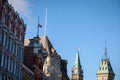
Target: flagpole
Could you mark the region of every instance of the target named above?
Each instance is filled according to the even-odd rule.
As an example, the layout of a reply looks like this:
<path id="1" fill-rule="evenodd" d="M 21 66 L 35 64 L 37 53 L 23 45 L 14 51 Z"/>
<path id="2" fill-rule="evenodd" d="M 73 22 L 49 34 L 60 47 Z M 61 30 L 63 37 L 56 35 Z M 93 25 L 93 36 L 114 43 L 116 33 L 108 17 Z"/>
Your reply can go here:
<path id="1" fill-rule="evenodd" d="M 39 25 L 38 27 L 39 23 L 39 17 L 38 15 L 38 20 L 37 31 L 37 37 L 39 37 Z"/>
<path id="2" fill-rule="evenodd" d="M 47 9 L 46 7 L 46 11 L 45 20 L 45 27 L 44 36 L 46 36 L 46 32 L 47 22 Z"/>

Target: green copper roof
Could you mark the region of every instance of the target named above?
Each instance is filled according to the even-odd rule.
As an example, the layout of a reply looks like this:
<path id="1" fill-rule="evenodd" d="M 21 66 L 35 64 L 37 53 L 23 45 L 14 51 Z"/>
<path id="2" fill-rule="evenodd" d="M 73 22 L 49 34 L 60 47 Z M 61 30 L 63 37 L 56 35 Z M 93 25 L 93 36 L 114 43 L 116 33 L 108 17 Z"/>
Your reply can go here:
<path id="1" fill-rule="evenodd" d="M 112 67 L 110 63 L 109 59 L 103 59 L 101 62 L 100 66 L 97 72 L 97 74 L 104 74 L 105 73 L 110 74 L 114 74 Z"/>
<path id="2" fill-rule="evenodd" d="M 74 67 L 79 67 L 77 68 L 81 67 L 79 55 L 79 51 L 76 55 L 76 59 L 75 62 Z"/>

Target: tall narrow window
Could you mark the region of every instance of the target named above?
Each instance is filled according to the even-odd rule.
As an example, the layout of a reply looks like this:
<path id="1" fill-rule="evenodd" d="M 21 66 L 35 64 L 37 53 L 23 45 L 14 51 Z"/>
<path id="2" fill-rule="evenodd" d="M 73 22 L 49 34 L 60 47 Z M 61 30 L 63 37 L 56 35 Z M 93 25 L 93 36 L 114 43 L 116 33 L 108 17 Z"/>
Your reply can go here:
<path id="1" fill-rule="evenodd" d="M 11 58 L 11 74 L 13 71 L 13 60 Z"/>
<path id="2" fill-rule="evenodd" d="M 8 38 L 8 49 L 10 52 L 10 35 Z"/>
<path id="3" fill-rule="evenodd" d="M 6 70 L 7 66 L 7 57 L 4 53 L 4 67 Z"/>
<path id="4" fill-rule="evenodd" d="M 16 63 L 15 61 L 14 70 L 14 75 L 16 71 Z"/>
<path id="5" fill-rule="evenodd" d="M 2 58 L 1 65 L 3 68 L 4 62 L 4 53 L 2 51 Z"/>
<path id="6" fill-rule="evenodd" d="M 8 71 L 9 63 L 9 56 L 7 56 L 7 69 Z"/>
<path id="7" fill-rule="evenodd" d="M 12 38 L 11 45 L 11 51 L 13 54 L 13 40 Z"/>
<path id="8" fill-rule="evenodd" d="M 4 38 L 5 34 L 4 36 L 4 30 L 2 30 L 2 44 L 4 47 Z"/>
<path id="9" fill-rule="evenodd" d="M 10 36 L 10 50 L 11 52 L 12 44 L 12 40 Z"/>
<path id="10" fill-rule="evenodd" d="M 5 47 L 7 47 L 7 33 L 5 31 Z"/>
<path id="11" fill-rule="evenodd" d="M 11 66 L 12 62 L 10 57 L 9 60 L 10 58 L 10 66 L 9 71 L 11 71 Z"/>
<path id="12" fill-rule="evenodd" d="M 13 60 L 13 69 L 12 73 L 14 73 L 14 71 L 15 65 L 14 67 L 15 63 L 15 60 Z"/>
<path id="13" fill-rule="evenodd" d="M 10 57 L 8 55 L 8 71 L 10 71 Z"/>
<path id="14" fill-rule="evenodd" d="M 21 66 L 20 64 L 19 71 L 19 78 L 21 77 L 21 73 L 22 69 L 21 71 Z"/>

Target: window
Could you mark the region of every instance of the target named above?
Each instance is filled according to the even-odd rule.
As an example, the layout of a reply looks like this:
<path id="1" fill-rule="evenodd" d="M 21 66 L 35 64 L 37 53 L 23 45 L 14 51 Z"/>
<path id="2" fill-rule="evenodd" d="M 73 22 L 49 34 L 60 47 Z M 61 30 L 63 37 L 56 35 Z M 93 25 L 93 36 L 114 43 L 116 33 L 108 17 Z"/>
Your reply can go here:
<path id="1" fill-rule="evenodd" d="M 7 33 L 5 31 L 5 47 L 7 47 Z"/>
<path id="2" fill-rule="evenodd" d="M 12 61 L 11 63 L 11 58 L 9 58 L 10 60 L 10 64 L 9 71 L 11 71 L 11 67 Z"/>
<path id="3" fill-rule="evenodd" d="M 10 57 L 8 55 L 8 71 L 10 71 Z"/>
<path id="4" fill-rule="evenodd" d="M 14 68 L 14 75 L 16 71 L 16 63 L 15 61 Z"/>
<path id="5" fill-rule="evenodd" d="M 104 70 L 104 67 L 101 69 Z"/>
<path id="6" fill-rule="evenodd" d="M 12 71 L 14 74 L 14 70 L 15 66 L 14 67 L 15 63 L 15 60 L 13 60 L 13 71 Z"/>
<path id="7" fill-rule="evenodd" d="M 13 59 L 11 59 L 11 74 L 13 71 Z"/>
<path id="8" fill-rule="evenodd" d="M 17 55 L 16 50 L 16 41 L 14 44 L 14 51 L 15 57 Z"/>
<path id="9" fill-rule="evenodd" d="M 10 35 L 8 38 L 8 48 L 10 52 Z"/>
<path id="10" fill-rule="evenodd" d="M 7 67 L 6 67 L 8 71 L 9 61 L 9 56 L 7 56 L 6 60 L 7 58 L 6 62 L 7 61 L 6 63 Z"/>
<path id="11" fill-rule="evenodd" d="M 12 51 L 12 38 L 10 36 L 10 51 Z"/>
<path id="12" fill-rule="evenodd" d="M 105 67 L 105 70 L 107 70 L 107 67 Z"/>
<path id="13" fill-rule="evenodd" d="M 7 57 L 4 53 L 4 66 L 6 70 L 7 67 Z"/>
<path id="14" fill-rule="evenodd" d="M 15 74 L 17 77 L 18 71 L 17 73 L 18 69 L 18 64 L 16 62 L 16 69 Z"/>
<path id="15" fill-rule="evenodd" d="M 2 44 L 4 47 L 4 41 L 5 43 L 4 38 L 5 40 L 4 36 L 5 36 L 3 29 L 2 31 Z"/>
<path id="16" fill-rule="evenodd" d="M 3 68 L 4 62 L 4 53 L 2 51 L 2 58 L 1 65 Z"/>
<path id="17" fill-rule="evenodd" d="M 21 77 L 21 73 L 22 69 L 21 71 L 21 65 L 19 68 L 19 78 Z"/>

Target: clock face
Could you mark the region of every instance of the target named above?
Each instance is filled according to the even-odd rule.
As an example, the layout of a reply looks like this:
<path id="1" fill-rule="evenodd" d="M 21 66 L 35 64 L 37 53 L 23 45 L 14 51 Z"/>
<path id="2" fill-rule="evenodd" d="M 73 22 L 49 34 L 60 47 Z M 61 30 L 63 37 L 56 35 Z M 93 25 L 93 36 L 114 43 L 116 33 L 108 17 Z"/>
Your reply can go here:
<path id="1" fill-rule="evenodd" d="M 53 66 L 49 66 L 47 70 L 50 72 L 53 70 Z"/>
<path id="2" fill-rule="evenodd" d="M 76 69 L 75 68 L 74 73 L 77 73 L 79 71 Z"/>

